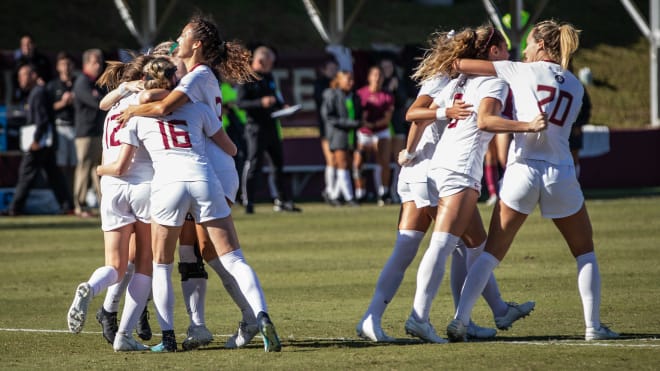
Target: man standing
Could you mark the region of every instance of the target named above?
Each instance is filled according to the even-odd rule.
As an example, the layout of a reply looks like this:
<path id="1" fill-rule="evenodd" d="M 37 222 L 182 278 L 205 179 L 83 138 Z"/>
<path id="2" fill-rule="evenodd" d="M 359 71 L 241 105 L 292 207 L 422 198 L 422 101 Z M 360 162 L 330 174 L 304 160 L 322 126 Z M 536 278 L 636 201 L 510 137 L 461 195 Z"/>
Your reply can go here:
<path id="1" fill-rule="evenodd" d="M 243 202 L 246 208 L 246 213 L 250 214 L 254 213 L 254 202 L 257 182 L 263 165 L 264 154 L 268 154 L 271 160 L 275 188 L 277 194 L 274 201 L 274 211 L 302 211 L 295 206 L 289 197 L 284 185 L 283 168 L 283 150 L 277 122 L 271 115 L 275 110 L 285 107 L 283 99 L 277 88 L 271 72 L 275 61 L 275 54 L 272 49 L 261 45 L 253 52 L 252 68 L 259 75 L 260 80 L 247 83 L 238 87 L 238 95 L 237 106 L 245 111 L 247 115 L 245 134 L 247 149 L 247 154 L 243 172 Z"/>
<path id="2" fill-rule="evenodd" d="M 57 140 L 53 120 L 52 102 L 49 97 L 44 86 L 38 83 L 40 78 L 37 73 L 34 65 L 28 64 L 19 67 L 17 78 L 19 87 L 28 96 L 26 112 L 27 124 L 35 127 L 32 141 L 21 163 L 19 170 L 18 181 L 13 199 L 5 214 L 13 216 L 21 214 L 30 190 L 33 186 L 35 179 L 42 169 L 46 172 L 49 184 L 53 191 L 63 211 L 69 210 L 72 200 L 66 190 L 66 186 L 55 160 L 55 150 L 57 146 Z"/>
<path id="3" fill-rule="evenodd" d="M 87 193 L 89 188 L 90 180 L 94 187 L 98 199 L 100 199 L 100 191 L 99 178 L 96 174 L 96 166 L 101 164 L 102 146 L 101 139 L 105 112 L 99 109 L 99 103 L 105 93 L 102 89 L 96 86 L 95 82 L 102 72 L 103 66 L 103 56 L 100 49 L 89 49 L 84 52 L 82 60 L 82 73 L 76 78 L 73 88 L 75 117 L 74 115 L 76 137 L 75 141 L 77 160 L 74 183 L 74 198 L 76 215 L 83 217 L 91 216 L 86 200 Z"/>

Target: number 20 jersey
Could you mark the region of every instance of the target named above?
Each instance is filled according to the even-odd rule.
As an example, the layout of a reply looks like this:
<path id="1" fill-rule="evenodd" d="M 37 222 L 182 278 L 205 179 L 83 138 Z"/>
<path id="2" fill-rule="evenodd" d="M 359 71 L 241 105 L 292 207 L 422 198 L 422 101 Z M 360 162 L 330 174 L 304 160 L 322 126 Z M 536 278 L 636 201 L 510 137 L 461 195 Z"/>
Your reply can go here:
<path id="1" fill-rule="evenodd" d="M 206 181 L 211 177 L 217 176 L 210 169 L 206 152 L 206 139 L 221 129 L 220 123 L 211 109 L 205 103 L 187 103 L 169 115 L 159 118 L 135 117 L 130 119 L 125 128 L 121 130 L 119 135 L 121 141 L 138 147 L 142 144 L 150 154 L 153 163 L 154 173 L 152 185 L 159 185 L 183 181 Z"/>
<path id="2" fill-rule="evenodd" d="M 569 71 L 562 69 L 560 65 L 552 62 L 542 61 L 528 63 L 504 61 L 493 62 L 498 77 L 506 81 L 512 90 L 518 119 L 522 121 L 530 121 L 542 111 L 546 113 L 548 120 L 548 128 L 540 133 L 515 133 L 513 142 L 509 152 L 509 162 L 518 159 L 526 159 L 543 160 L 558 165 L 568 165 L 573 164 L 568 142 L 571 128 L 579 113 L 584 92 L 584 88 L 578 79 Z"/>

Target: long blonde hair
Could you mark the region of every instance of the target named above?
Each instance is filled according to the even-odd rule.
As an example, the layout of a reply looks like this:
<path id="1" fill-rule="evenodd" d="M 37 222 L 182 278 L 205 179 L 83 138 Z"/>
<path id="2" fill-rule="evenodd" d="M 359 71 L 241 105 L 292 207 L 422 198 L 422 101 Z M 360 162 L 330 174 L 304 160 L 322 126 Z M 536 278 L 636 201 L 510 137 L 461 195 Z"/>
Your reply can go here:
<path id="1" fill-rule="evenodd" d="M 554 20 L 546 20 L 537 23 L 532 30 L 532 37 L 537 42 L 542 40 L 544 45 L 544 50 L 552 60 L 559 63 L 563 69 L 567 69 L 569 65 L 572 56 L 579 47 L 579 35 L 581 31 L 576 29 L 572 24 L 566 23 L 559 23 Z"/>

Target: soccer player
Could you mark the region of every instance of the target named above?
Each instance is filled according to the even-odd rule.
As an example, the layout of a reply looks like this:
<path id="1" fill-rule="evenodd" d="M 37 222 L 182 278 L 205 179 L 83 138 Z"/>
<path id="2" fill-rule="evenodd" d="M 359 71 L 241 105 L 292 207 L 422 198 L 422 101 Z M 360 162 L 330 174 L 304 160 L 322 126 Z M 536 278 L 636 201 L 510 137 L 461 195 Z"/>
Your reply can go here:
<path id="1" fill-rule="evenodd" d="M 459 72 L 500 77 L 511 85 L 518 118 L 530 120 L 541 112 L 546 115 L 549 125 L 546 131 L 538 134 L 516 133 L 509 153 L 507 167 L 500 192 L 500 200 L 494 209 L 485 250 L 476 260 L 469 271 L 455 316 L 447 328 L 447 336 L 454 341 L 466 341 L 465 329 L 473 307 L 490 274 L 505 256 L 517 232 L 536 205 L 540 206 L 542 216 L 552 219 L 566 241 L 577 263 L 577 279 L 586 325 L 585 340 L 617 339 L 619 335 L 600 322 L 600 275 L 594 249 L 591 224 L 578 181 L 568 143 L 571 127 L 579 112 L 584 89 L 578 79 L 567 69 L 570 59 L 579 46 L 579 31 L 569 24 L 549 20 L 537 23 L 528 35 L 524 56 L 525 62 L 498 61 L 494 62 L 457 58 L 448 60 Z"/>

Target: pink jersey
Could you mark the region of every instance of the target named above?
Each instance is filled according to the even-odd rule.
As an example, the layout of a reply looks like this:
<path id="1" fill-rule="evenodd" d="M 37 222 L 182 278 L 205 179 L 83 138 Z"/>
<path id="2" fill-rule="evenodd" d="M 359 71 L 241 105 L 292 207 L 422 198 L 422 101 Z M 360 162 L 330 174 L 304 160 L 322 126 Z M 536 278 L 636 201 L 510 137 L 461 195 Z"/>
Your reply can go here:
<path id="1" fill-rule="evenodd" d="M 159 118 L 135 117 L 130 119 L 124 129 L 119 132 L 120 141 L 137 147 L 144 146 L 149 153 L 153 162 L 154 174 L 152 183 L 154 186 L 183 181 L 206 181 L 215 176 L 209 166 L 206 151 L 206 139 L 221 129 L 220 123 L 215 114 L 208 106 L 202 103 L 187 103 L 169 115 Z"/>
<path id="2" fill-rule="evenodd" d="M 469 77 L 462 75 L 452 81 L 444 88 L 436 102 L 445 107 L 449 107 L 453 105 L 454 100 L 460 99 L 473 105 L 473 113 L 465 120 L 450 120 L 437 146 L 431 162 L 430 168 L 442 168 L 467 175 L 476 180 L 481 180 L 483 173 L 483 160 L 489 143 L 495 134 L 480 130 L 477 126 L 477 114 L 481 101 L 485 98 L 494 98 L 499 100 L 504 108 L 507 99 L 508 91 L 508 86 L 503 80 L 493 77 L 478 76 Z"/>
<path id="3" fill-rule="evenodd" d="M 527 159 L 542 160 L 558 165 L 569 165 L 573 164 L 568 142 L 572 126 L 578 115 L 581 107 L 584 88 L 577 78 L 569 71 L 562 69 L 560 65 L 552 62 L 542 61 L 530 63 L 503 61 L 498 61 L 493 63 L 498 76 L 506 81 L 510 86 L 513 94 L 517 117 L 522 121 L 530 121 L 542 111 L 547 114 L 548 122 L 548 129 L 540 133 L 515 133 L 513 142 L 509 154 L 509 162 L 518 159 Z"/>
<path id="4" fill-rule="evenodd" d="M 138 94 L 133 94 L 120 100 L 108 111 L 104 123 L 102 140 L 103 156 L 103 163 L 108 164 L 113 162 L 119 157 L 121 145 L 117 135 L 121 128 L 120 124 L 116 119 L 123 110 L 130 105 L 134 105 L 139 104 L 138 99 Z M 101 178 L 101 184 L 125 184 L 123 183 L 136 184 L 151 182 L 153 175 L 153 170 L 150 156 L 144 148 L 138 148 L 126 173 L 120 177 L 110 176 L 106 175 Z"/>
<path id="5" fill-rule="evenodd" d="M 368 85 L 356 91 L 359 96 L 362 107 L 362 111 L 366 114 L 366 120 L 372 123 L 382 119 L 387 111 L 393 110 L 394 104 L 394 99 L 391 94 L 383 91 L 375 92 L 370 92 Z M 388 127 L 389 123 L 383 125 L 383 126 L 371 129 L 372 128 L 361 127 L 359 131 L 366 134 L 373 134 Z"/>

